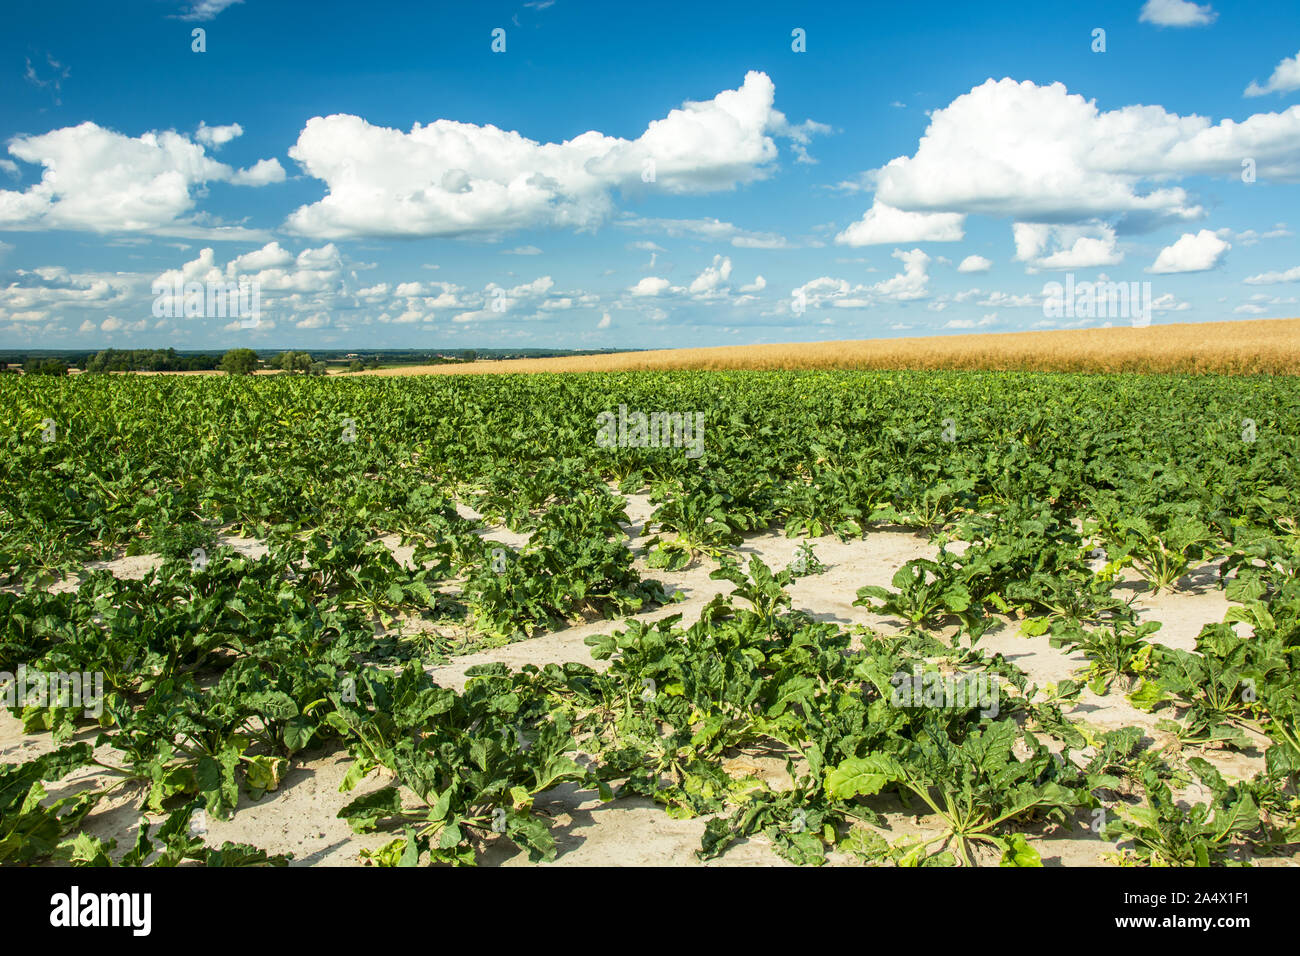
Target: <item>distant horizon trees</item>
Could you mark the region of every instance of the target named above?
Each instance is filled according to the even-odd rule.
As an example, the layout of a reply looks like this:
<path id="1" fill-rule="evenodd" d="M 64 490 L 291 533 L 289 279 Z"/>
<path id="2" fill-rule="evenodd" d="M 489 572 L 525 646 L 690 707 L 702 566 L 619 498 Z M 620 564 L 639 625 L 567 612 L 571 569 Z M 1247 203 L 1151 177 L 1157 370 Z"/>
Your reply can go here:
<path id="1" fill-rule="evenodd" d="M 158 372 L 211 370 L 217 367 L 218 358 L 210 355 L 199 355 L 181 356 L 174 348 L 160 349 L 138 349 L 122 350 L 110 348 L 101 351 L 90 357 L 85 364 L 85 372 L 92 373 L 138 371 Z"/>
<path id="2" fill-rule="evenodd" d="M 308 352 L 285 351 L 273 356 L 268 362 L 268 367 L 282 370 L 291 373 L 310 373 L 313 363 L 313 358 Z"/>
<path id="3" fill-rule="evenodd" d="M 60 359 L 54 358 L 45 358 L 41 359 L 33 358 L 27 360 L 23 366 L 23 373 L 29 375 L 43 375 L 66 376 L 69 372 L 69 365 Z"/>

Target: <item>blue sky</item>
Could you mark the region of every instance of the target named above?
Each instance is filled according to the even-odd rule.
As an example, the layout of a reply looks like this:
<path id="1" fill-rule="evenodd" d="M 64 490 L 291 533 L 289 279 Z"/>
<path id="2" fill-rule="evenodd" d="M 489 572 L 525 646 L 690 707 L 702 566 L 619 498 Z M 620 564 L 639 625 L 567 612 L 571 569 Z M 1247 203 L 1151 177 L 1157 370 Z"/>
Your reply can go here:
<path id="1" fill-rule="evenodd" d="M 1043 288 L 1051 281 L 1149 283 L 1152 323 L 1300 316 L 1300 15 L 1293 1 L 973 4 L 611 4 L 568 0 L 499 4 L 132 0 L 114 3 L 11 2 L 0 42 L 0 347 L 671 347 L 1128 324 L 1129 315 L 1047 315 Z M 171 318 L 156 307 L 163 289 L 243 280 L 258 286 L 262 311 L 256 324 L 215 315 Z"/>

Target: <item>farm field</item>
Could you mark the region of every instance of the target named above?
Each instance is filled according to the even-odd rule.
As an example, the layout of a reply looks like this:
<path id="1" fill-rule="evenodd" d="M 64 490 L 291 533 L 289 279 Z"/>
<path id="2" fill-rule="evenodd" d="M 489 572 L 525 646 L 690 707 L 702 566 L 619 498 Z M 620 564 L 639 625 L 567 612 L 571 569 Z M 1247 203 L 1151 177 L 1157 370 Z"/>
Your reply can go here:
<path id="1" fill-rule="evenodd" d="M 0 378 L 0 670 L 19 677 L 0 731 L 0 863 L 84 865 L 764 864 L 907 865 L 1295 865 L 1300 859 L 1300 383 L 1294 377 L 927 371 L 654 371 L 560 375 Z"/>
<path id="2" fill-rule="evenodd" d="M 1146 373 L 1300 374 L 1300 318 L 1219 322 L 1187 323 L 1005 333 L 669 349 L 601 355 L 482 361 L 447 365 L 414 365 L 357 373 L 362 375 L 469 374 L 753 369 L 758 370 L 868 369 L 1045 371 L 1099 373 L 1137 372 Z"/>

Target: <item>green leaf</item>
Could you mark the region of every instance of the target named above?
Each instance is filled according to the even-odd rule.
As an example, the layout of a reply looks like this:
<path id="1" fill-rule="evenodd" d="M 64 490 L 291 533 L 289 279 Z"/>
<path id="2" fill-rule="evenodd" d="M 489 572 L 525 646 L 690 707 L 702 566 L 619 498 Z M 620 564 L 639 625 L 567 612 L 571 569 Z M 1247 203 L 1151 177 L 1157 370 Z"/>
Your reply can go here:
<path id="1" fill-rule="evenodd" d="M 1038 852 L 1029 845 L 1024 835 L 1020 833 L 1015 833 L 999 841 L 1004 849 L 999 866 L 1008 867 L 1042 867 L 1041 858 Z"/>
<path id="2" fill-rule="evenodd" d="M 851 758 L 841 763 L 827 775 L 824 785 L 827 793 L 833 799 L 846 800 L 858 796 L 876 795 L 887 784 L 900 778 L 901 770 L 895 760 L 883 754 L 874 754 L 866 757 Z"/>
<path id="3" fill-rule="evenodd" d="M 338 818 L 347 819 L 352 829 L 359 833 L 374 829 L 378 822 L 385 817 L 399 815 L 402 810 L 402 802 L 399 790 L 393 786 L 388 786 L 353 800 L 337 813 Z"/>

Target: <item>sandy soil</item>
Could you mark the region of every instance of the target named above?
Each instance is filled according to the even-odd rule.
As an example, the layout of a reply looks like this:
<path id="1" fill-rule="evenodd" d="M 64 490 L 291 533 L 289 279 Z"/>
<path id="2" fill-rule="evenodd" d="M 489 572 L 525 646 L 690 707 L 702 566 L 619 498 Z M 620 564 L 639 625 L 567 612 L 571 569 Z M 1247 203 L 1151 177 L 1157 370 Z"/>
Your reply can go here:
<path id="1" fill-rule="evenodd" d="M 216 846 L 227 839 L 250 843 L 271 852 L 294 854 L 294 865 L 356 865 L 359 850 L 383 845 L 391 834 L 354 835 L 337 811 L 357 796 L 388 781 L 374 774 L 350 794 L 337 790 L 350 760 L 345 753 L 308 752 L 295 760 L 280 789 L 255 802 L 243 796 L 231 821 L 207 820 L 207 840 Z M 602 805 L 596 794 L 564 785 L 544 794 L 537 804 L 553 817 L 561 851 L 554 865 L 700 865 L 695 857 L 705 820 L 676 820 L 646 800 L 628 799 Z M 895 571 L 909 559 L 933 556 L 937 550 L 924 536 L 904 530 L 875 530 L 862 540 L 812 539 L 816 555 L 827 568 L 823 574 L 798 578 L 790 588 L 794 607 L 839 625 L 864 624 L 886 633 L 900 629 L 900 623 L 852 605 L 858 588 L 867 584 L 888 586 Z M 1229 605 L 1214 583 L 1213 568 L 1189 574 L 1172 592 L 1151 596 L 1135 577 L 1128 581 L 1144 620 L 1160 620 L 1164 626 L 1152 640 L 1191 650 L 1201 626 L 1221 621 Z M 460 689 L 470 665 L 500 661 L 512 666 L 573 661 L 605 666 L 591 659 L 584 638 L 619 628 L 619 622 L 599 620 L 539 634 L 532 639 L 463 656 L 429 670 L 438 682 Z M 678 613 L 690 624 L 710 598 L 732 586 L 709 578 L 710 561 L 673 573 L 647 569 L 640 554 L 643 526 L 653 507 L 643 495 L 628 498 L 631 544 L 642 576 L 658 578 L 682 600 L 638 615 L 647 621 Z M 1041 686 L 1072 676 L 1087 662 L 1081 655 L 1051 648 L 1047 636 L 1024 637 L 1017 621 L 1003 620 L 977 645 L 990 653 L 1002 653 Z M 1157 744 L 1169 744 L 1171 737 L 1155 729 L 1156 717 L 1136 711 L 1117 690 L 1100 698 L 1086 689 L 1068 714 L 1100 728 L 1140 725 Z M 1073 830 L 1063 828 L 1032 838 L 1047 865 L 1096 865 L 1114 846 L 1095 837 L 1080 819 Z M 138 794 L 121 794 L 105 801 L 89 819 L 88 830 L 98 836 L 116 838 L 120 850 L 132 845 L 138 823 Z M 8 712 L 0 712 L 0 758 L 7 762 L 29 759 L 54 747 L 47 735 L 26 735 Z M 740 550 L 745 559 L 754 553 L 775 569 L 787 567 L 803 540 L 764 532 L 749 536 Z M 784 865 L 765 840 L 759 837 L 734 847 L 709 866 Z M 1229 778 L 1249 777 L 1263 767 L 1262 747 L 1242 754 L 1213 749 L 1202 753 Z M 123 577 L 139 577 L 158 561 L 154 556 L 135 556 L 98 564 Z M 490 844 L 481 856 L 484 864 L 519 865 L 528 857 L 506 841 Z M 889 838 L 926 831 L 928 821 L 904 813 L 890 815 Z M 50 788 L 53 797 L 76 788 L 94 773 L 85 770 Z M 227 538 L 222 541 L 253 557 L 265 550 L 256 540 Z M 776 762 L 771 766 L 737 768 L 777 781 L 785 769 Z M 527 536 L 493 528 L 486 536 L 517 547 Z M 385 541 L 400 560 L 409 560 L 410 552 L 390 537 Z M 478 516 L 462 506 L 465 517 Z"/>

